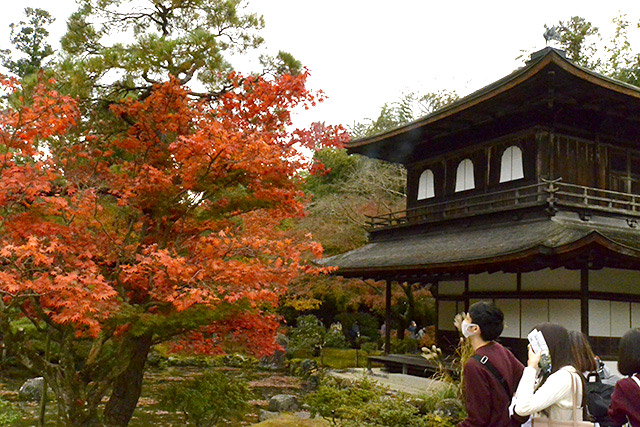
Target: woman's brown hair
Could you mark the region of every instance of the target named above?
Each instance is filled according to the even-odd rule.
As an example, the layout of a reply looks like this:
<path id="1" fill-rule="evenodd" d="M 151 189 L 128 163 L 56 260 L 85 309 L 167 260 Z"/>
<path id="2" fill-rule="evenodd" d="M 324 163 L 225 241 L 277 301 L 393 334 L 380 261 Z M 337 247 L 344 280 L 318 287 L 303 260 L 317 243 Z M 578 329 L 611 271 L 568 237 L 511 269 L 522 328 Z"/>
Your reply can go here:
<path id="1" fill-rule="evenodd" d="M 576 369 L 580 372 L 594 372 L 598 368 L 595 360 L 595 356 L 585 335 L 579 331 L 569 331 L 568 333 L 571 351 L 575 364 Z"/>
<path id="2" fill-rule="evenodd" d="M 543 323 L 535 327 L 543 334 L 548 347 L 551 360 L 551 370 L 550 374 L 554 373 L 565 366 L 572 366 L 581 373 L 579 366 L 573 355 L 569 339 L 569 333 L 566 328 L 558 324 L 550 323 Z M 581 404 L 583 408 L 586 403 L 585 380 L 583 376 L 579 375 L 580 379 L 582 398 Z M 545 382 L 548 377 L 544 377 L 541 382 L 540 386 Z"/>
<path id="3" fill-rule="evenodd" d="M 534 327 L 542 333 L 549 348 L 549 353 L 551 360 L 551 374 L 557 371 L 561 368 L 568 365 L 578 369 L 577 365 L 573 357 L 569 343 L 569 335 L 567 329 L 559 324 L 549 323 L 543 323 Z"/>
<path id="4" fill-rule="evenodd" d="M 620 341 L 619 347 L 618 364 L 618 369 L 621 374 L 626 375 L 640 374 L 640 328 L 636 328 L 630 330 L 624 334 Z"/>

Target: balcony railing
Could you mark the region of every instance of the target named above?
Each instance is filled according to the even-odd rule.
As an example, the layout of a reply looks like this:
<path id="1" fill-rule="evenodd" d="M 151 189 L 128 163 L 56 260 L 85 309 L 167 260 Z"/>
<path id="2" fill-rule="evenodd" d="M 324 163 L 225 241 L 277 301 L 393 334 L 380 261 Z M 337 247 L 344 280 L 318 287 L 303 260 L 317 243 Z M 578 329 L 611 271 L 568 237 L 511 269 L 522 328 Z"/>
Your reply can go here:
<path id="1" fill-rule="evenodd" d="M 553 181 L 545 180 L 536 184 L 472 196 L 454 200 L 444 201 L 406 210 L 368 218 L 367 225 L 370 231 L 407 225 L 431 223 L 451 219 L 536 206 L 546 206 L 552 210 L 559 206 L 599 211 L 636 217 L 640 217 L 640 195 L 619 192 L 565 183 L 558 179 Z"/>

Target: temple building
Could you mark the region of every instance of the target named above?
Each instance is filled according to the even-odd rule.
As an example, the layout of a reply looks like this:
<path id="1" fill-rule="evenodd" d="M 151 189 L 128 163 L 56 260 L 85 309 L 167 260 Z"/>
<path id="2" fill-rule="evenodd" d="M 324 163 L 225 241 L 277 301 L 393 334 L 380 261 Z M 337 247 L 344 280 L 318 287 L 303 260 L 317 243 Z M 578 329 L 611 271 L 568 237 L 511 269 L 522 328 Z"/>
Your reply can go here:
<path id="1" fill-rule="evenodd" d="M 407 172 L 407 210 L 370 219 L 369 244 L 353 251 L 325 259 L 323 263 L 338 267 L 336 275 L 386 280 L 388 300 L 393 282 L 417 282 L 429 287 L 436 299 L 438 340 L 441 344 L 458 340 L 451 319 L 477 300 L 493 300 L 504 312 L 507 326 L 502 340 L 523 356 L 527 335 L 535 324 L 550 321 L 587 333 L 597 355 L 615 357 L 618 340 L 630 327 L 640 327 L 640 88 L 617 81 L 576 65 L 564 57 L 564 52 L 548 47 L 532 55 L 526 65 L 498 81 L 427 116 L 386 133 L 349 142 L 348 152 L 405 165 Z"/>

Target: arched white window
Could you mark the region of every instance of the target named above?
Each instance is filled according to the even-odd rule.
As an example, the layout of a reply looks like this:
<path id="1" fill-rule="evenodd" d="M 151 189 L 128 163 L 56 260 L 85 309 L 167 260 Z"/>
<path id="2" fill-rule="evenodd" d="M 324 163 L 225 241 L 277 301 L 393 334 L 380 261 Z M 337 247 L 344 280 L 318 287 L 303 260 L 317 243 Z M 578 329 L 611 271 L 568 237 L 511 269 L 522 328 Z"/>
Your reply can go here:
<path id="1" fill-rule="evenodd" d="M 469 159 L 463 159 L 459 164 L 457 168 L 456 181 L 455 192 L 458 192 L 473 189 L 475 188 L 474 177 L 474 170 L 472 161 Z"/>
<path id="2" fill-rule="evenodd" d="M 429 198 L 435 197 L 434 184 L 434 175 L 431 169 L 427 169 L 422 172 L 419 178 L 418 191 L 417 200 L 421 200 Z"/>
<path id="3" fill-rule="evenodd" d="M 523 168 L 522 151 L 518 146 L 510 146 L 503 152 L 501 160 L 501 166 L 500 183 L 506 182 L 519 179 L 524 178 Z"/>

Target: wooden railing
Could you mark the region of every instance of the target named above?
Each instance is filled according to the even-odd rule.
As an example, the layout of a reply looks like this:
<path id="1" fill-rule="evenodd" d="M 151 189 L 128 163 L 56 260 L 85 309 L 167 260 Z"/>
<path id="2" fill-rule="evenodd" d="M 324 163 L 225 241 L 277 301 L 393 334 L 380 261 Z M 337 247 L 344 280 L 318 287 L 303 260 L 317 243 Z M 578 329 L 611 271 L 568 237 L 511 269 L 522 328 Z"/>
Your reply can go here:
<path id="1" fill-rule="evenodd" d="M 557 205 L 580 208 L 587 208 L 599 211 L 629 215 L 634 216 L 640 216 L 640 195 L 625 193 L 570 184 L 557 181 L 548 182 L 546 190 L 551 196 L 551 201 L 556 203 Z"/>
<path id="2" fill-rule="evenodd" d="M 544 180 L 536 184 L 472 196 L 464 198 L 433 203 L 428 205 L 406 210 L 368 218 L 367 225 L 370 231 L 407 225 L 431 223 L 445 220 L 529 207 L 546 205 L 552 210 L 559 206 L 599 211 L 640 217 L 640 195 L 619 192 L 565 183 L 558 179 L 552 181 Z"/>

